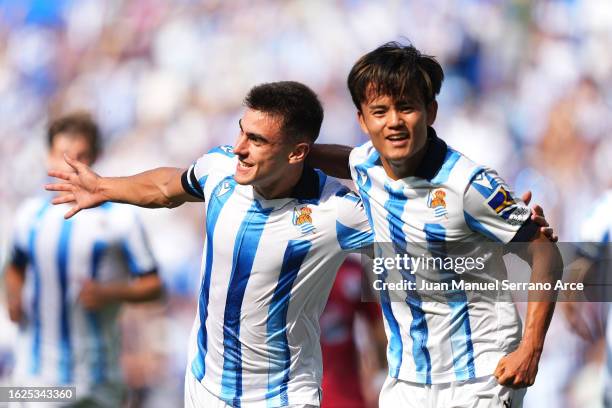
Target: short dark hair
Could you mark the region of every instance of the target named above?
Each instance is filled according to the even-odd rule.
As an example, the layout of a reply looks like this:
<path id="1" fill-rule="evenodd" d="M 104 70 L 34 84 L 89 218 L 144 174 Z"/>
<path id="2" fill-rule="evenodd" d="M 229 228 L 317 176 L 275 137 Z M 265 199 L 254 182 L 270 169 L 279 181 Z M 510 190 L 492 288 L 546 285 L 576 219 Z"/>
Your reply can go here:
<path id="1" fill-rule="evenodd" d="M 281 131 L 283 135 L 292 137 L 297 140 L 305 138 L 314 143 L 319 134 L 324 115 L 322 106 L 316 94 L 307 86 L 298 82 L 290 81 L 277 82 L 260 84 L 252 88 L 244 99 L 244 103 L 247 108 L 277 116 L 282 120 Z"/>
<path id="2" fill-rule="evenodd" d="M 75 112 L 59 117 L 51 121 L 47 129 L 48 145 L 50 149 L 56 136 L 61 133 L 77 135 L 85 138 L 91 147 L 92 158 L 96 159 L 101 150 L 101 137 L 99 127 L 90 114 L 86 112 Z"/>
<path id="3" fill-rule="evenodd" d="M 355 64 L 349 74 L 347 82 L 352 99 L 357 109 L 361 111 L 361 104 L 368 101 L 370 97 L 388 95 L 396 101 L 406 100 L 412 92 L 417 92 L 421 99 L 426 105 L 434 101 L 436 96 L 440 91 L 444 75 L 442 68 L 435 57 L 423 54 L 411 44 L 405 45 L 398 42 L 389 42 L 362 56 Z"/>

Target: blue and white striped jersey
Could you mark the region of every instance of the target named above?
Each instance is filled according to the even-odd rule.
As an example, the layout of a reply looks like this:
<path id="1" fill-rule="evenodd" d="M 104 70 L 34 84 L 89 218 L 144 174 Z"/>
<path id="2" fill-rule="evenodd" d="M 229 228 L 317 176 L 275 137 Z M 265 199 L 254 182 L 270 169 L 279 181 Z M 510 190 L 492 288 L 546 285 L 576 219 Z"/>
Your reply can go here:
<path id="1" fill-rule="evenodd" d="M 16 350 L 16 362 L 13 378 L 15 384 L 26 385 L 75 385 L 81 397 L 104 381 L 114 383 L 121 380 L 118 358 L 120 348 L 117 322 L 118 306 L 109 306 L 97 312 L 86 311 L 77 301 L 83 282 L 88 279 L 104 282 L 117 281 L 155 271 L 156 266 L 140 223 L 135 213 L 129 206 L 107 203 L 97 208 L 84 211 L 69 220 L 63 219 L 69 205 L 52 205 L 48 197 L 27 200 L 17 213 L 11 262 L 16 265 L 26 267 L 26 278 L 22 301 L 26 321 L 20 325 Z"/>
<path id="2" fill-rule="evenodd" d="M 420 247 L 432 255 L 431 248 L 444 243 L 471 241 L 508 242 L 515 238 L 529 238 L 537 229 L 529 222 L 530 211 L 522 202 L 514 199 L 512 193 L 495 172 L 474 163 L 439 139 L 430 127 L 428 138 L 428 150 L 415 176 L 394 181 L 386 175 L 381 163 L 379 154 L 370 142 L 352 150 L 350 158 L 351 173 L 361 196 L 377 242 L 390 243 L 404 252 L 410 246 Z M 484 300 L 477 302 L 460 301 L 446 302 L 423 301 L 412 294 L 403 301 L 384 301 L 389 292 L 382 292 L 381 297 L 388 343 L 389 376 L 407 381 L 430 384 L 464 380 L 492 374 L 500 358 L 516 346 L 520 340 L 521 326 L 514 304 Z M 504 268 L 501 256 L 488 258 L 498 268 Z"/>
<path id="3" fill-rule="evenodd" d="M 337 270 L 349 251 L 371 243 L 371 231 L 360 199 L 337 181 L 316 170 L 306 167 L 290 198 L 265 200 L 255 192 L 252 186 L 237 184 L 233 177 L 238 160 L 228 145 L 213 149 L 196 161 L 183 176 L 183 185 L 188 192 L 206 201 L 206 239 L 204 247 L 199 304 L 190 342 L 190 364 L 187 375 L 194 375 L 208 391 L 233 406 L 283 407 L 295 404 L 319 404 L 322 369 L 319 335 L 319 318 L 325 305 Z"/>

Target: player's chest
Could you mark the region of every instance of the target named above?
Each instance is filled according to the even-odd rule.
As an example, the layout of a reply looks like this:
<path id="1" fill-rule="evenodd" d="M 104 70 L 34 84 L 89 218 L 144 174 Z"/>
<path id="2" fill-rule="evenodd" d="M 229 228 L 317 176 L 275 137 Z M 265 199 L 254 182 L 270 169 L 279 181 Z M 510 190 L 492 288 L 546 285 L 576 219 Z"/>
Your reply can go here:
<path id="1" fill-rule="evenodd" d="M 370 206 L 374 223 L 375 230 L 380 239 L 391 240 L 391 230 L 399 228 L 408 240 L 419 241 L 426 239 L 427 230 L 431 229 L 444 232 L 446 239 L 451 238 L 459 239 L 466 233 L 463 209 L 463 195 L 449 187 L 428 185 L 412 186 L 397 183 L 392 185 L 388 184 L 381 189 L 373 191 L 369 196 Z"/>

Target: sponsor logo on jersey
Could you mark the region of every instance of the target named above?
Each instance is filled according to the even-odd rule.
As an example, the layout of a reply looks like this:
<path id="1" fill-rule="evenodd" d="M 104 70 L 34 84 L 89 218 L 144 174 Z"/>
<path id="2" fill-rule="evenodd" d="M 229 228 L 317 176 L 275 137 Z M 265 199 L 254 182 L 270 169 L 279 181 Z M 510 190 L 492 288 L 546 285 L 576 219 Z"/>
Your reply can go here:
<path id="1" fill-rule="evenodd" d="M 293 224 L 301 230 L 303 234 L 311 233 L 315 231 L 315 227 L 312 223 L 312 209 L 307 205 L 299 207 L 294 207 L 293 218 Z"/>
<path id="2" fill-rule="evenodd" d="M 227 181 L 225 181 L 221 186 L 216 196 L 219 197 L 227 193 L 230 189 L 230 183 Z"/>
<path id="3" fill-rule="evenodd" d="M 445 201 L 446 193 L 443 189 L 437 189 L 430 192 L 428 199 L 428 207 L 433 209 L 435 217 L 442 217 L 448 214 Z"/>

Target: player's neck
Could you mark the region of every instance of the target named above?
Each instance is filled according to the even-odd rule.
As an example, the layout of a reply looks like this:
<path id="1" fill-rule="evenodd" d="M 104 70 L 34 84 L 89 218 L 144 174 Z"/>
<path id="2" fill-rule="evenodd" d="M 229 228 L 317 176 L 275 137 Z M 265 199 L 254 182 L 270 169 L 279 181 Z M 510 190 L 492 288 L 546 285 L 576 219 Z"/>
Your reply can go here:
<path id="1" fill-rule="evenodd" d="M 415 176 L 425 156 L 428 146 L 427 142 L 420 150 L 410 157 L 399 160 L 389 160 L 382 157 L 381 158 L 382 165 L 388 177 L 394 180 L 402 179 L 408 177 Z"/>
<path id="2" fill-rule="evenodd" d="M 285 172 L 281 179 L 275 181 L 266 186 L 254 186 L 254 190 L 262 197 L 267 200 L 286 198 L 290 197 L 295 187 L 298 183 L 304 170 L 303 164 L 296 165 L 295 171 L 289 171 Z"/>

